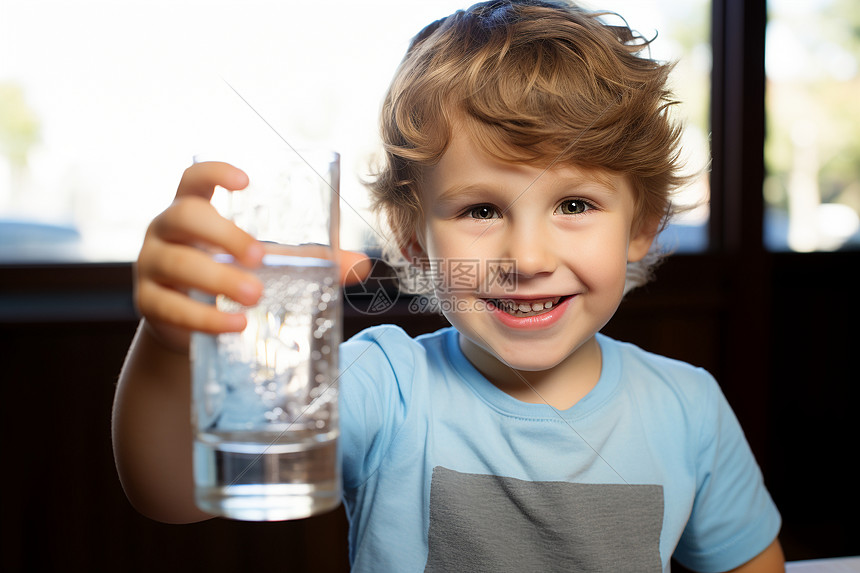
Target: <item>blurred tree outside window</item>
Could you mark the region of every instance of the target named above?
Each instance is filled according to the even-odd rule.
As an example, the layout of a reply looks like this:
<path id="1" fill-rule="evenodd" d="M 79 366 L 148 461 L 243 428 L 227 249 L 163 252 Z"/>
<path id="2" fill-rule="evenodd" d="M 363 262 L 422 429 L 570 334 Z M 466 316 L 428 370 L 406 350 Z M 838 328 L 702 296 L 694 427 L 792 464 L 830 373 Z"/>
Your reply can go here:
<path id="1" fill-rule="evenodd" d="M 373 248 L 376 236 L 363 183 L 370 173 L 378 150 L 377 115 L 383 94 L 412 36 L 425 24 L 473 3 L 469 0 L 408 0 L 388 0 L 311 2 L 175 0 L 81 0 L 0 0 L 0 261 L 129 261 L 136 258 L 147 224 L 170 203 L 183 170 L 191 164 L 193 156 L 232 146 L 252 146 L 276 132 L 293 145 L 326 146 L 342 155 L 342 243 L 349 249 Z M 710 58 L 709 34 L 710 0 L 587 0 L 586 7 L 616 11 L 647 38 L 657 37 L 650 48 L 652 58 L 679 62 L 671 79 L 682 105 L 675 110 L 688 125 L 685 146 L 693 170 L 707 165 Z M 678 201 L 696 206 L 664 234 L 666 247 L 682 252 L 706 248 L 708 181 L 706 174 L 682 193 Z"/>
<path id="2" fill-rule="evenodd" d="M 8 171 L 8 176 L 11 180 L 13 188 L 20 185 L 20 181 L 27 169 L 29 151 L 39 141 L 39 124 L 34 112 L 26 101 L 24 92 L 20 85 L 10 82 L 2 82 L 0 86 L 0 151 L 6 160 Z M 16 198 L 12 197 L 13 203 Z"/>
<path id="3" fill-rule="evenodd" d="M 766 206 L 765 243 L 770 250 L 805 252 L 860 248 L 860 103 L 860 4 L 855 0 L 769 0 L 766 45 L 767 94 L 766 98 L 767 130 L 765 157 L 767 173 L 764 188 Z"/>

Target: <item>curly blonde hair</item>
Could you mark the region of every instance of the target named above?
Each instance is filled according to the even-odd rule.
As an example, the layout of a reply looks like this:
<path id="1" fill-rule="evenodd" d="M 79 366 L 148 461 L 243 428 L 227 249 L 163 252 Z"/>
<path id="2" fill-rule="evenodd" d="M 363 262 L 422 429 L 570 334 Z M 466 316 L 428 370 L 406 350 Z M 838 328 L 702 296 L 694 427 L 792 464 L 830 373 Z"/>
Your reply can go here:
<path id="1" fill-rule="evenodd" d="M 679 161 L 681 127 L 671 120 L 668 110 L 675 102 L 665 84 L 672 67 L 640 55 L 650 42 L 625 26 L 611 26 L 600 20 L 607 12 L 588 12 L 568 2 L 539 0 L 495 0 L 474 5 L 430 24 L 415 36 L 388 90 L 381 111 L 381 130 L 384 152 L 381 168 L 370 185 L 373 207 L 386 224 L 392 237 L 382 251 L 396 269 L 411 265 L 401 252 L 412 240 L 422 212 L 419 191 L 422 170 L 440 161 L 448 146 L 454 129 L 468 129 L 471 139 L 491 155 L 502 160 L 546 166 L 567 165 L 612 171 L 628 176 L 636 195 L 637 215 L 635 226 L 659 220 L 663 226 L 672 214 L 671 193 L 684 182 Z M 628 264 L 626 291 L 647 281 L 658 255 L 652 253 L 640 262 Z"/>

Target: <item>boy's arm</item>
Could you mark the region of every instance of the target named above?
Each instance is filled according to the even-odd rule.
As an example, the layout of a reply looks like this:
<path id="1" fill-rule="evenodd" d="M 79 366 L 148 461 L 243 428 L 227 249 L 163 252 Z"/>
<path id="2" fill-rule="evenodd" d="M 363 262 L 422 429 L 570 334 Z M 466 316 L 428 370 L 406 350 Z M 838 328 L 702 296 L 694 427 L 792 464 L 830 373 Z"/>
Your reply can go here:
<path id="1" fill-rule="evenodd" d="M 729 573 L 784 573 L 785 569 L 785 562 L 783 553 L 780 542 L 777 539 L 761 553 L 751 560 L 737 568 L 731 570 Z"/>
<path id="2" fill-rule="evenodd" d="M 132 505 L 141 513 L 153 519 L 169 523 L 186 523 L 212 517 L 198 510 L 193 501 L 192 436 L 190 420 L 190 372 L 188 355 L 168 348 L 155 338 L 144 319 L 139 327 L 121 372 L 114 405 L 112 428 L 115 463 L 125 492 Z"/>
<path id="3" fill-rule="evenodd" d="M 196 329 L 213 333 L 243 329 L 245 322 L 244 316 L 221 313 L 214 308 L 192 300 L 186 293 L 191 289 L 225 294 L 245 304 L 253 304 L 262 288 L 255 280 L 237 269 L 215 263 L 209 255 L 197 247 L 203 244 L 229 253 L 251 268 L 262 258 L 262 247 L 251 237 L 217 214 L 208 202 L 216 185 L 238 190 L 247 184 L 247 177 L 239 170 L 224 163 L 196 164 L 184 173 L 173 204 L 154 220 L 147 231 L 135 269 L 135 303 L 144 317 L 124 363 L 115 397 L 112 425 L 114 455 L 119 476 L 129 500 L 142 513 L 156 520 L 174 523 L 196 521 L 210 517 L 197 509 L 193 501 L 192 434 L 190 416 L 190 371 L 188 351 L 190 332 Z"/>
<path id="4" fill-rule="evenodd" d="M 154 220 L 147 231 L 136 267 L 135 303 L 144 316 L 121 372 L 114 403 L 112 427 L 115 460 L 120 479 L 130 501 L 140 512 L 156 520 L 177 523 L 203 520 L 209 516 L 196 508 L 193 498 L 192 433 L 190 418 L 190 370 L 188 350 L 191 330 L 215 333 L 243 330 L 247 321 L 242 313 L 221 313 L 213 307 L 193 300 L 186 294 L 191 288 L 215 294 L 222 293 L 243 304 L 255 304 L 263 288 L 255 277 L 236 267 L 217 263 L 199 246 L 205 246 L 233 255 L 240 264 L 249 269 L 259 265 L 264 253 L 264 247 L 232 223 L 221 217 L 208 202 L 216 185 L 232 190 L 243 188 L 248 182 L 246 174 L 229 165 L 215 162 L 195 164 L 184 172 L 173 204 Z M 341 280 L 361 280 L 371 268 L 370 260 L 360 253 L 342 252 L 341 259 Z"/>

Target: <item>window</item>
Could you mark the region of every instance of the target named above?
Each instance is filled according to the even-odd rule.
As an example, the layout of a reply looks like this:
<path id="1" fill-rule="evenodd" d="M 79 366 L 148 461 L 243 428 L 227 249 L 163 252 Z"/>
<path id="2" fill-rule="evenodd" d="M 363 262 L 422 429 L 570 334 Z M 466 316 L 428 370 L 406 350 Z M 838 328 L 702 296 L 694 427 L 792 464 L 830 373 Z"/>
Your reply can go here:
<path id="1" fill-rule="evenodd" d="M 766 39 L 767 117 L 765 201 L 765 242 L 769 249 L 779 251 L 829 251 L 860 247 L 860 144 L 856 135 L 860 129 L 860 107 L 856 104 L 860 89 L 860 7 L 855 0 L 819 0 L 804 2 L 789 0 L 770 0 Z"/>
<path id="2" fill-rule="evenodd" d="M 671 0 L 609 0 L 605 1 L 589 0 L 584 4 L 592 9 L 611 10 L 624 18 L 628 25 L 648 39 L 654 39 L 650 47 L 650 57 L 662 61 L 677 62 L 671 80 L 671 87 L 680 103 L 673 111 L 685 125 L 684 146 L 686 170 L 702 174 L 684 188 L 675 199 L 677 204 L 683 208 L 683 212 L 661 236 L 661 245 L 674 252 L 700 252 L 708 247 L 708 232 L 710 185 L 706 170 L 709 160 L 709 123 L 711 56 L 711 46 L 709 42 L 711 4 L 710 0 L 691 0 L 681 3 Z"/>
<path id="3" fill-rule="evenodd" d="M 363 2 L 236 2 L 178 1 L 80 2 L 0 0 L 0 134 L 0 218 L 3 222 L 3 255 L 102 261 L 134 259 L 147 223 L 170 202 L 183 169 L 191 164 L 193 156 L 271 136 L 271 131 L 253 111 L 259 112 L 290 143 L 327 146 L 342 152 L 344 199 L 361 211 L 366 194 L 357 177 L 367 174 L 367 162 L 376 142 L 376 111 L 386 86 L 410 39 L 420 26 L 459 7 L 463 2 L 449 0 L 413 2 L 407 11 L 398 0 Z M 356 248 L 363 240 L 362 226 L 349 218 L 355 214 L 344 208 L 344 245 Z M 11 244 L 26 237 L 30 246 Z"/>
<path id="4" fill-rule="evenodd" d="M 470 4 L 461 0 L 410 0 L 408 10 L 400 0 L 309 2 L 169 0 L 113 2 L 106 0 L 69 3 L 58 0 L 0 0 L 0 260 L 101 262 L 134 260 L 148 222 L 170 203 L 182 171 L 194 156 L 273 136 L 259 114 L 287 141 L 330 147 L 342 153 L 343 241 L 345 248 L 361 249 L 373 234 L 367 227 L 366 192 L 360 182 L 377 147 L 377 110 L 386 86 L 412 35 L 428 22 Z M 687 142 L 691 165 L 702 167 L 707 161 L 710 49 L 708 42 L 710 1 L 614 0 L 592 6 L 616 11 L 647 38 L 659 33 L 650 50 L 654 58 L 679 61 L 673 80 L 683 106 L 678 111 L 688 123 Z M 679 251 L 705 248 L 708 182 L 705 176 L 682 195 L 683 202 L 701 204 L 668 230 L 664 242 Z"/>

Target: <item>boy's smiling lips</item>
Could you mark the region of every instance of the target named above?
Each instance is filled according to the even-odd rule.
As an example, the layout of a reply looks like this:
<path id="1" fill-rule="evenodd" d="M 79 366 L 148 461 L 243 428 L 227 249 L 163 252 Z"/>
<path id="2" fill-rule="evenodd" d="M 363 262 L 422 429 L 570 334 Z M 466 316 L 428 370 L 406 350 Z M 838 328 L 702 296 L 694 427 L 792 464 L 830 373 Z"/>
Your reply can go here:
<path id="1" fill-rule="evenodd" d="M 564 314 L 568 302 L 576 295 L 558 295 L 556 296 L 503 297 L 493 298 L 483 298 L 488 304 L 489 309 L 504 325 L 520 328 L 542 328 L 553 323 Z"/>

